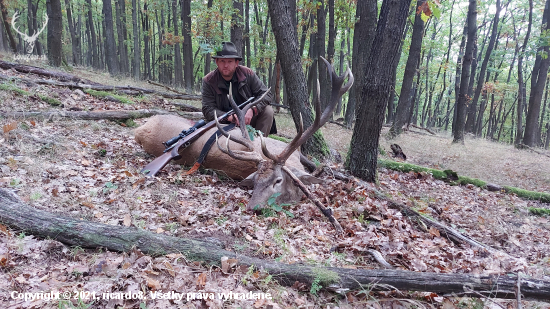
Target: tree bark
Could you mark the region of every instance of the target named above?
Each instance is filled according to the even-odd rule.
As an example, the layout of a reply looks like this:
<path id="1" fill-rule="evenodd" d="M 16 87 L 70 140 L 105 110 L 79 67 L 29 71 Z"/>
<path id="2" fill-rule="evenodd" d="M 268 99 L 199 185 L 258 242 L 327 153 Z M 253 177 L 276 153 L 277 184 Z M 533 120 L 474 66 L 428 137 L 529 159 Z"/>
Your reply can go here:
<path id="1" fill-rule="evenodd" d="M 98 47 L 96 36 L 95 29 L 93 21 L 93 17 L 92 6 L 91 0 L 86 0 L 87 2 L 88 9 L 87 16 L 87 22 L 89 35 L 91 39 L 91 46 L 88 46 L 88 49 L 91 50 L 92 62 L 92 67 L 97 69 L 100 67 L 99 62 L 99 58 L 97 50 L 97 45 Z"/>
<path id="2" fill-rule="evenodd" d="M 467 108 L 469 84 L 471 71 L 471 66 L 474 54 L 474 46 L 477 29 L 477 24 L 476 20 L 477 14 L 477 0 L 469 0 L 468 16 L 466 25 L 468 33 L 467 41 L 463 58 L 460 83 L 460 90 L 456 107 L 456 118 L 453 127 L 453 143 L 464 143 L 464 131 L 466 114 Z"/>
<path id="3" fill-rule="evenodd" d="M 417 0 L 417 6 L 410 46 L 402 84 L 394 121 L 390 130 L 390 136 L 397 137 L 402 131 L 402 127 L 408 122 L 411 105 L 411 91 L 421 53 L 423 35 L 424 33 L 424 22 L 421 17 L 421 12 L 418 11 L 425 2 L 425 0 Z"/>
<path id="4" fill-rule="evenodd" d="M 538 123 L 542 99 L 543 94 L 547 78 L 547 74 L 550 63 L 550 48 L 547 46 L 540 46 L 537 52 L 537 58 L 542 58 L 539 62 L 539 66 L 535 65 L 531 74 L 532 84 L 529 100 L 529 104 L 525 122 L 525 130 L 523 140 L 523 144 L 532 147 L 537 146 L 539 132 L 538 130 L 539 126 Z M 542 22 L 543 27 L 542 31 L 548 31 L 550 28 L 548 21 L 550 21 L 550 0 L 547 0 L 545 6 Z M 545 57 L 541 57 L 541 53 L 545 53 Z"/>
<path id="5" fill-rule="evenodd" d="M 177 87 L 183 87 L 183 70 L 181 53 L 179 40 L 174 41 L 174 55 L 175 59 L 174 64 L 174 74 L 175 72 L 174 85 Z M 177 11 L 178 9 L 177 0 L 172 0 L 172 16 L 174 33 L 175 37 L 179 37 L 178 24 Z"/>
<path id="6" fill-rule="evenodd" d="M 182 0 L 182 11 L 181 16 L 183 24 L 183 31 L 182 29 L 184 39 L 183 43 L 184 65 L 184 75 L 185 87 L 187 91 L 191 91 L 194 87 L 193 64 L 193 60 L 192 56 L 193 50 L 191 34 L 191 0 Z"/>
<path id="7" fill-rule="evenodd" d="M 319 267 L 296 264 L 286 264 L 238 255 L 231 251 L 227 251 L 212 243 L 158 234 L 141 229 L 95 223 L 58 215 L 30 207 L 20 201 L 14 193 L 2 188 L 0 192 L 0 222 L 12 228 L 42 237 L 54 239 L 65 244 L 89 248 L 101 248 L 121 252 L 127 252 L 135 248 L 154 256 L 183 252 L 187 256 L 214 265 L 219 265 L 222 257 L 236 258 L 239 265 L 265 270 L 281 284 L 291 286 L 297 281 L 311 285 L 318 276 Z M 388 285 L 400 290 L 426 291 L 443 294 L 454 294 L 461 296 L 480 297 L 480 295 L 501 298 L 516 298 L 514 291 L 518 285 L 524 299 L 546 301 L 550 300 L 550 282 L 540 280 L 524 278 L 520 280 L 515 276 L 489 275 L 449 274 L 426 273 L 398 270 L 369 270 L 326 267 L 321 270 L 329 272 L 335 277 L 333 281 L 319 282 L 324 287 L 329 289 L 356 289 L 366 285 L 374 286 L 374 290 L 384 289 Z"/>
<path id="8" fill-rule="evenodd" d="M 363 85 L 363 77 L 365 70 L 366 59 L 369 55 L 374 38 L 376 29 L 376 25 L 378 13 L 376 0 L 357 1 L 356 13 L 355 17 L 356 21 L 354 29 L 353 39 L 352 70 L 355 80 L 355 87 L 351 87 L 348 98 L 348 103 L 346 108 L 345 121 L 348 128 L 351 128 L 355 118 L 356 103 L 360 100 L 360 85 Z"/>
<path id="9" fill-rule="evenodd" d="M 80 65 L 80 57 L 78 51 L 78 50 L 80 43 L 80 39 L 76 34 L 74 18 L 72 16 L 72 9 L 71 4 L 69 0 L 65 0 L 65 6 L 67 14 L 67 18 L 71 39 L 72 59 L 73 65 Z"/>
<path id="10" fill-rule="evenodd" d="M 8 23 L 8 19 L 7 10 L 3 2 L 7 0 L 0 0 L 0 8 L 2 16 L 3 22 L 4 27 L 8 36 L 10 47 L 13 53 L 17 53 L 17 45 L 14 38 L 13 34 L 11 30 L 11 25 Z"/>
<path id="11" fill-rule="evenodd" d="M 117 75 L 120 73 L 118 57 L 116 51 L 117 49 L 115 41 L 114 32 L 113 18 L 112 9 L 112 5 L 111 0 L 103 0 L 103 12 L 105 27 L 105 53 L 108 70 L 111 76 Z"/>
<path id="12" fill-rule="evenodd" d="M 140 80 L 140 66 L 141 50 L 140 46 L 139 33 L 138 20 L 137 15 L 139 7 L 138 8 L 137 0 L 132 0 L 132 14 L 133 36 L 132 38 L 134 43 L 133 58 L 133 64 L 132 68 L 133 76 L 135 80 Z"/>
<path id="13" fill-rule="evenodd" d="M 242 0 L 233 0 L 233 6 L 234 12 L 232 15 L 232 19 L 230 32 L 230 36 L 231 40 L 235 45 L 238 54 L 242 57 L 243 55 L 243 12 L 243 5 Z"/>
<path id="14" fill-rule="evenodd" d="M 384 0 L 377 25 L 376 33 L 366 65 L 365 77 L 359 87 L 361 93 L 357 110 L 357 121 L 354 128 L 349 154 L 348 166 L 352 174 L 369 182 L 377 182 L 376 170 L 380 132 L 384 121 L 384 117 L 396 69 L 398 56 L 400 52 L 401 40 L 411 1 L 407 0 L 396 1 Z"/>
<path id="15" fill-rule="evenodd" d="M 48 54 L 48 58 L 50 65 L 57 67 L 61 66 L 62 62 L 62 31 L 63 27 L 62 22 L 61 3 L 60 0 L 47 0 L 47 7 L 49 7 L 49 21 L 47 26 L 48 30 L 47 38 Z"/>
<path id="16" fill-rule="evenodd" d="M 286 88 L 289 98 L 289 104 L 291 112 L 296 128 L 298 128 L 300 123 L 300 119 L 303 118 L 304 129 L 313 124 L 313 115 L 308 103 L 308 95 L 305 76 L 302 69 L 301 59 L 298 50 L 296 29 L 292 25 L 292 20 L 288 0 L 268 0 L 269 12 L 272 19 L 272 26 L 277 44 L 279 56 L 281 57 L 281 65 Z M 319 130 L 301 146 L 301 150 L 304 154 L 313 156 L 319 159 L 323 159 L 330 155 L 328 147 L 322 134 Z"/>

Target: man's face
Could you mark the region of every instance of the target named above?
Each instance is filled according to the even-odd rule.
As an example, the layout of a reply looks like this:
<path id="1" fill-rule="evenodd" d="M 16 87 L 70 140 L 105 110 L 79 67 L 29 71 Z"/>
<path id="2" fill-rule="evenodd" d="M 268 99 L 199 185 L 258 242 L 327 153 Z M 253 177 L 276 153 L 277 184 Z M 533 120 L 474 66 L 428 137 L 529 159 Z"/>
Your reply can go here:
<path id="1" fill-rule="evenodd" d="M 236 68 L 239 64 L 239 60 L 232 58 L 217 58 L 215 62 L 223 78 L 227 81 L 231 80 Z"/>

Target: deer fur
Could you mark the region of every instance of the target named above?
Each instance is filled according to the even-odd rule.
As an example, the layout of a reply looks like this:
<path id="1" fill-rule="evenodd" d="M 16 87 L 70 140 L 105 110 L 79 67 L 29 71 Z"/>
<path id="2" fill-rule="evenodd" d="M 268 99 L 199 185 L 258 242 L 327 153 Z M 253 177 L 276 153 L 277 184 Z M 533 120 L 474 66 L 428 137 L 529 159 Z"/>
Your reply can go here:
<path id="1" fill-rule="evenodd" d="M 162 143 L 177 135 L 183 130 L 190 128 L 195 123 L 191 120 L 173 115 L 157 115 L 152 117 L 143 125 L 134 130 L 135 141 L 142 146 L 145 152 L 155 156 L 161 156 L 165 148 Z M 237 160 L 225 154 L 214 144 L 207 155 L 205 160 L 202 165 L 203 167 L 219 171 L 236 180 L 243 180 L 258 170 L 257 165 L 253 162 Z M 182 150 L 180 148 L 181 159 L 174 161 L 177 164 L 182 164 L 190 166 L 194 164 L 207 140 L 218 129 L 214 128 L 205 133 L 189 146 Z M 299 152 L 295 152 L 287 161 L 287 166 L 305 174 L 304 168 L 300 162 Z M 283 150 L 288 144 L 271 138 L 265 138 L 266 144 L 272 151 L 277 153 Z M 244 151 L 249 150 L 245 147 L 230 140 L 229 144 L 231 149 Z M 260 149 L 259 153 L 261 153 L 261 147 L 259 138 L 255 138 L 253 142 L 255 149 Z M 219 142 L 225 144 L 226 137 L 220 135 Z M 236 130 L 231 130 L 229 134 L 241 134 Z M 242 184 L 249 186 L 250 182 L 247 181 Z"/>

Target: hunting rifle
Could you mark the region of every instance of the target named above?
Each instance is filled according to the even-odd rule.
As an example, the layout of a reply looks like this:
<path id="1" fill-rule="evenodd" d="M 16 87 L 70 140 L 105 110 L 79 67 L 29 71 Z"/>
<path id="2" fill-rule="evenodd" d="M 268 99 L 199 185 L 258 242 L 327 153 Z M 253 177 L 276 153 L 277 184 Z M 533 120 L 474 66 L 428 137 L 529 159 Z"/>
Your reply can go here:
<path id="1" fill-rule="evenodd" d="M 166 148 L 163 155 L 160 156 L 144 167 L 141 171 L 146 177 L 153 177 L 173 159 L 180 159 L 179 149 L 182 148 L 184 149 L 197 139 L 208 130 L 216 126 L 216 119 L 207 123 L 202 119 L 195 123 L 191 128 L 184 130 L 178 135 L 163 143 Z M 221 121 L 234 114 L 234 110 L 231 110 L 218 117 L 218 121 Z M 253 100 L 255 98 L 253 96 L 237 107 L 241 109 Z"/>

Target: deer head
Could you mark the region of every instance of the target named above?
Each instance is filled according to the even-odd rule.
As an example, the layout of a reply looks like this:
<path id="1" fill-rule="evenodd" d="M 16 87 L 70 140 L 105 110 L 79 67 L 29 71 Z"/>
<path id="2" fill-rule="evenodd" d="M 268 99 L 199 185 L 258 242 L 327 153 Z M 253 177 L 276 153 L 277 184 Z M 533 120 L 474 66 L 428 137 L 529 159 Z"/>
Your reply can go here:
<path id="1" fill-rule="evenodd" d="M 20 32 L 17 28 L 15 24 L 19 16 L 19 12 L 15 12 L 12 19 L 11 24 L 14 30 L 23 37 L 23 39 L 26 43 L 26 51 L 29 55 L 33 52 L 35 44 L 37 38 L 40 34 L 45 28 L 48 22 L 48 18 L 47 14 L 44 14 L 44 19 L 45 19 L 43 27 L 37 32 L 37 31 L 34 32 L 32 36 L 28 36 L 27 34 Z"/>
<path id="2" fill-rule="evenodd" d="M 247 206 L 247 210 L 253 210 L 257 205 L 261 208 L 274 193 L 281 193 L 276 200 L 278 204 L 297 201 L 302 197 L 302 191 L 296 186 L 288 173 L 292 173 L 305 184 L 321 183 L 322 181 L 300 170 L 285 167 L 286 160 L 309 138 L 328 121 L 336 106 L 340 97 L 353 85 L 354 78 L 349 68 L 343 76 L 336 75 L 332 66 L 327 60 L 321 57 L 325 63 L 332 83 L 332 91 L 329 105 L 321 112 L 319 92 L 319 82 L 317 82 L 318 93 L 315 103 L 315 121 L 304 133 L 301 115 L 299 128 L 296 136 L 280 154 L 276 155 L 269 152 L 263 139 L 260 135 L 263 156 L 254 149 L 244 125 L 240 126 L 241 136 L 235 136 L 221 130 L 227 138 L 225 149 L 217 143 L 221 151 L 236 159 L 255 162 L 258 168 L 256 172 L 252 174 L 240 184 L 250 186 L 254 188 L 252 196 Z M 244 124 L 244 116 L 249 108 L 253 106 L 254 102 L 246 106 L 243 110 L 239 110 L 233 99 L 232 90 L 230 86 L 229 100 L 236 113 L 240 124 Z M 228 144 L 229 139 L 246 147 L 252 151 L 231 151 Z M 344 80 L 349 76 L 348 83 L 344 85 Z M 218 128 L 222 127 L 218 123 Z"/>

